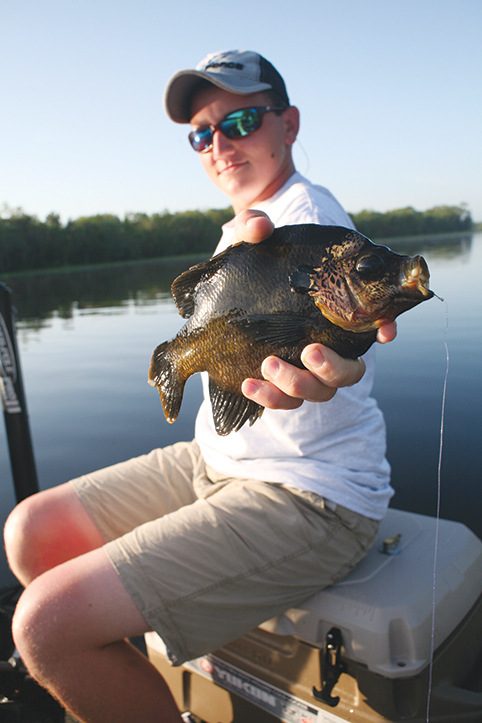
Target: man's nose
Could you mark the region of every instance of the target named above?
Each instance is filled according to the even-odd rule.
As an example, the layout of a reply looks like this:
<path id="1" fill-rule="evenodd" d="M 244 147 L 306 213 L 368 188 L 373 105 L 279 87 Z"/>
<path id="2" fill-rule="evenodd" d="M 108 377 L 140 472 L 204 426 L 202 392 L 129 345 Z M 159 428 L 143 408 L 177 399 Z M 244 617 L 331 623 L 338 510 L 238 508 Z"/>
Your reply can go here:
<path id="1" fill-rule="evenodd" d="M 213 146 L 212 150 L 215 157 L 228 153 L 234 149 L 232 141 L 225 136 L 221 131 L 216 129 L 213 134 Z"/>

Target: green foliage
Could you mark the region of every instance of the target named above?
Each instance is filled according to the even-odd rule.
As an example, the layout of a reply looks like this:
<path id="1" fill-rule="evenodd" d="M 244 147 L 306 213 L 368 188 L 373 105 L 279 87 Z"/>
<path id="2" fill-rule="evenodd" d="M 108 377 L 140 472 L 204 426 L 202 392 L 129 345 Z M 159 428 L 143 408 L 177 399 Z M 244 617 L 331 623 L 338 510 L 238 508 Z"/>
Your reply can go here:
<path id="1" fill-rule="evenodd" d="M 416 211 L 412 206 L 384 213 L 366 210 L 351 216 L 356 227 L 361 233 L 372 239 L 411 236 L 468 231 L 473 228 L 472 218 L 466 206 L 463 203 L 460 207 L 452 206 L 438 206 L 423 212 Z"/>
<path id="2" fill-rule="evenodd" d="M 219 239 L 221 225 L 233 217 L 232 208 L 204 212 L 194 211 L 173 214 L 166 212 L 150 216 L 141 213 L 127 214 L 122 221 L 116 216 L 107 214 L 70 220 L 63 227 L 57 214 L 51 213 L 43 223 L 19 209 L 14 210 L 4 207 L 0 223 L 0 273 L 37 269 L 94 264 L 192 254 L 211 254 Z"/>
<path id="3" fill-rule="evenodd" d="M 51 212 L 44 222 L 26 214 L 19 208 L 14 209 L 4 206 L 0 219 L 0 274 L 35 269 L 63 267 L 195 254 L 212 254 L 220 235 L 220 227 L 233 217 L 232 208 L 174 213 L 165 212 L 151 216 L 141 213 L 126 214 L 124 221 L 113 215 L 105 214 L 71 220 L 63 226 L 57 214 Z M 372 239 L 411 235 L 446 233 L 471 230 L 473 226 L 471 215 L 464 204 L 459 207 L 439 206 L 424 212 L 419 212 L 410 207 L 383 213 L 366 210 L 351 216 L 358 230 Z"/>

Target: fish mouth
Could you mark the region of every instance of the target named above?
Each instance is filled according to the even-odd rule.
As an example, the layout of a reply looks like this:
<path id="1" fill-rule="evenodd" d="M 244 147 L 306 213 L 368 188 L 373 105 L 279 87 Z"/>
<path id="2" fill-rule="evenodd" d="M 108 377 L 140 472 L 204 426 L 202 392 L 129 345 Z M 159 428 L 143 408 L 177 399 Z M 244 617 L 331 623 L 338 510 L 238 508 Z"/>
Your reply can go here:
<path id="1" fill-rule="evenodd" d="M 413 257 L 406 257 L 405 261 L 402 266 L 400 278 L 400 286 L 405 290 L 409 291 L 412 296 L 413 292 L 420 294 L 425 298 L 430 298 L 434 296 L 434 292 L 430 290 L 429 285 L 430 275 L 427 263 L 422 256 L 417 255 Z"/>

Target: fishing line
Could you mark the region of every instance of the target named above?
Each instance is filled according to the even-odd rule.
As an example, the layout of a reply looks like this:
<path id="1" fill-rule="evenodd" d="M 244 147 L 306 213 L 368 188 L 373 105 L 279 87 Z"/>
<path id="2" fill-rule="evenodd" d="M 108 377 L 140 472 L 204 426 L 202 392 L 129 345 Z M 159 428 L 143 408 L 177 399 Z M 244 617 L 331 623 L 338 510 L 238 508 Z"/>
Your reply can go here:
<path id="1" fill-rule="evenodd" d="M 310 165 L 310 161 L 307 153 L 298 138 L 296 140 L 296 144 L 300 149 L 304 157 L 305 162 L 306 164 L 306 168 L 303 172 L 303 176 L 307 176 L 309 171 Z"/>
<path id="2" fill-rule="evenodd" d="M 429 673 L 426 719 L 426 723 L 429 723 L 430 707 L 432 691 L 435 641 L 435 619 L 436 597 L 436 574 L 438 550 L 441 497 L 441 471 L 444 435 L 445 409 L 447 382 L 449 370 L 449 353 L 447 341 L 448 319 L 448 306 L 445 299 L 446 323 L 444 333 L 444 342 L 446 357 L 446 368 L 442 396 L 441 420 L 437 480 L 437 495 L 436 518 L 433 573 L 432 584 L 432 610 L 431 633 L 431 643 Z"/>

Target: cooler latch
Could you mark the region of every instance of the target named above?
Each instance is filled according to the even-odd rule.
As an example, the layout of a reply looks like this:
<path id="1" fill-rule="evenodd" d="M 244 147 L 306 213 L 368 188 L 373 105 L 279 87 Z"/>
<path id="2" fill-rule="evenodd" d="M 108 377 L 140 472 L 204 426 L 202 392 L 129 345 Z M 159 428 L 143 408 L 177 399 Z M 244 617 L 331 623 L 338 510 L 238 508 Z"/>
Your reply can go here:
<path id="1" fill-rule="evenodd" d="M 342 634 L 338 628 L 334 627 L 329 630 L 326 636 L 324 649 L 324 653 L 320 653 L 320 658 L 323 654 L 322 673 L 322 686 L 320 691 L 313 687 L 312 692 L 314 697 L 332 707 L 338 705 L 340 699 L 338 696 L 334 697 L 331 694 L 334 687 L 338 681 L 341 674 L 346 671 L 346 665 L 341 659 Z"/>

